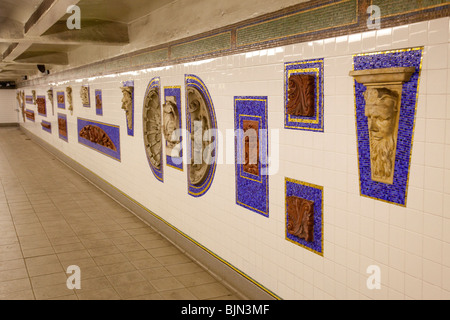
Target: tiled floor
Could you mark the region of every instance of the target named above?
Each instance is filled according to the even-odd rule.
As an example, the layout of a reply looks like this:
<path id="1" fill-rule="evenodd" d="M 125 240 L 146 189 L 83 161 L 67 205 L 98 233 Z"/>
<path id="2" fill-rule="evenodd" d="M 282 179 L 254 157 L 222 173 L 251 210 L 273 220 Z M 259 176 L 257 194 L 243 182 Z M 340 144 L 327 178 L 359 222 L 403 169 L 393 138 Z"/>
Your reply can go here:
<path id="1" fill-rule="evenodd" d="M 151 228 L 30 140 L 17 128 L 0 128 L 0 300 L 63 299 L 98 300 L 102 299 L 199 300 L 209 299 L 238 300 L 241 296 L 222 284 Z M 73 264 L 81 268 L 81 290 L 67 288 L 68 277 L 67 268 Z"/>

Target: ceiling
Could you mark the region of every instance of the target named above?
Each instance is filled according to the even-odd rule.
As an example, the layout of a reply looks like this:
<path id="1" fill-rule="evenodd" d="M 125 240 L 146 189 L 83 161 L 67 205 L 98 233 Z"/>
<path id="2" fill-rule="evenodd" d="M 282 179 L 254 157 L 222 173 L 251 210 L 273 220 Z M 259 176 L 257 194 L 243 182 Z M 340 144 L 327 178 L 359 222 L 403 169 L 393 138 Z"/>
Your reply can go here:
<path id="1" fill-rule="evenodd" d="M 310 0 L 226 0 L 54 0 L 0 0 L 0 81 L 22 81 L 25 75 L 30 79 L 43 76 L 36 65 L 45 65 L 46 70 L 55 73 L 72 68 L 177 40 L 212 30 L 267 13 L 283 9 Z M 73 21 L 74 12 L 67 9 L 75 4 L 80 10 L 81 29 L 68 29 L 68 22 Z"/>
<path id="2" fill-rule="evenodd" d="M 128 27 L 132 22 L 139 19 L 164 6 L 174 2 L 174 0 L 134 0 L 130 1 L 116 0 L 0 0 L 0 81 L 19 81 L 26 75 L 39 73 L 36 65 L 41 64 L 46 66 L 47 70 L 55 66 L 62 66 L 69 65 L 69 53 L 78 48 L 89 45 L 104 46 L 121 46 L 129 44 Z M 80 8 L 81 30 L 67 28 L 67 20 L 73 16 L 74 11 L 67 12 L 67 8 L 75 4 Z"/>

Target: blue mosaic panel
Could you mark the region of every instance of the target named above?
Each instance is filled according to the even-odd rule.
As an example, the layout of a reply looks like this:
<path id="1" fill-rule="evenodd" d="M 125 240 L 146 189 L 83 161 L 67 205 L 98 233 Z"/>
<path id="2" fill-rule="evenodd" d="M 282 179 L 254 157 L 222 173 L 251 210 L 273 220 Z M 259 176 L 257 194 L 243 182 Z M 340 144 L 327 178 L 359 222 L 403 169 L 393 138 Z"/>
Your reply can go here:
<path id="1" fill-rule="evenodd" d="M 33 96 L 29 95 L 27 95 L 25 99 L 26 100 L 26 104 L 34 104 L 33 100 Z"/>
<path id="2" fill-rule="evenodd" d="M 236 204 L 269 218 L 269 190 L 268 167 L 268 97 L 234 97 L 235 123 L 235 158 L 236 180 Z M 244 165 L 245 161 L 244 156 L 245 149 L 244 140 L 244 121 L 250 121 L 254 123 L 258 123 L 259 158 L 258 165 L 258 173 L 257 175 L 244 171 Z"/>
<path id="3" fill-rule="evenodd" d="M 28 109 L 26 109 L 26 114 L 27 112 L 26 119 L 27 119 L 32 122 L 35 122 L 35 111 Z"/>
<path id="4" fill-rule="evenodd" d="M 67 115 L 58 113 L 58 126 L 59 138 L 67 142 L 68 142 L 68 128 Z M 65 125 L 65 131 L 64 128 L 63 128 Z"/>
<path id="5" fill-rule="evenodd" d="M 52 133 L 52 128 L 51 126 L 53 125 L 50 122 L 46 121 L 42 121 L 41 125 L 43 130 L 49 133 Z M 51 127 L 49 128 L 45 127 L 48 126 Z M 44 126 L 45 124 L 46 126 Z"/>
<path id="6" fill-rule="evenodd" d="M 57 107 L 60 109 L 65 109 L 65 93 L 63 92 L 57 92 Z"/>
<path id="7" fill-rule="evenodd" d="M 88 100 L 89 104 L 83 104 L 83 107 L 90 108 L 91 104 L 90 106 L 90 89 L 88 85 L 84 85 L 81 87 L 86 88 L 87 88 L 88 94 Z"/>
<path id="8" fill-rule="evenodd" d="M 311 242 L 288 233 L 288 213 L 287 202 L 286 200 L 285 213 L 285 230 L 286 240 L 298 245 L 323 257 L 323 187 L 303 182 L 288 178 L 285 178 L 285 198 L 293 196 L 314 202 L 314 240 Z"/>
<path id="9" fill-rule="evenodd" d="M 47 117 L 46 101 L 46 97 L 44 96 L 37 96 L 37 104 L 38 108 L 37 108 L 39 116 Z M 41 102 L 42 102 L 42 106 L 40 108 L 38 101 Z"/>
<path id="10" fill-rule="evenodd" d="M 128 136 L 134 136 L 134 122 L 135 124 L 134 117 L 135 110 L 134 101 L 134 81 L 127 81 L 123 83 L 123 87 L 131 87 L 133 88 L 132 93 L 132 129 L 128 128 L 128 124 L 127 127 L 126 125 L 127 129 Z M 127 117 L 126 119 L 127 123 L 128 123 Z"/>
<path id="11" fill-rule="evenodd" d="M 161 164 L 159 169 L 152 164 L 146 152 L 146 154 L 149 165 L 153 174 L 160 182 L 164 182 L 164 175 L 163 156 L 163 152 L 161 149 L 160 162 Z M 156 89 L 158 93 L 159 99 L 158 106 L 161 106 L 161 91 L 160 78 L 158 77 L 154 77 L 156 78 L 151 79 L 147 87 L 144 97 L 144 103 L 145 105 L 145 100 L 150 91 Z M 143 115 L 144 113 L 144 108 L 143 110 Z M 144 121 L 144 125 L 145 127 L 145 123 Z"/>
<path id="12" fill-rule="evenodd" d="M 119 126 L 103 123 L 80 118 L 78 118 L 77 124 L 78 132 L 78 142 L 81 144 L 99 152 L 109 157 L 118 161 L 122 160 L 121 159 L 120 146 L 120 128 Z M 98 127 L 104 131 L 114 145 L 116 150 L 112 150 L 112 149 L 99 144 L 93 142 L 80 136 L 82 129 L 89 125 L 93 126 Z"/>
<path id="13" fill-rule="evenodd" d="M 95 90 L 95 99 L 96 111 L 96 115 L 103 116 L 103 106 L 102 95 L 102 91 L 100 90 Z"/>
<path id="14" fill-rule="evenodd" d="M 409 82 L 403 84 L 401 102 L 395 163 L 394 182 L 392 185 L 379 182 L 373 181 L 371 175 L 371 168 L 369 136 L 367 117 L 365 115 L 365 100 L 363 94 L 366 90 L 365 85 L 355 82 L 355 106 L 358 143 L 358 151 L 360 182 L 360 191 L 362 196 L 384 201 L 402 206 L 406 206 L 410 164 L 412 148 L 419 81 L 421 69 L 422 57 L 423 48 L 415 48 L 411 49 L 399 50 L 378 53 L 358 55 L 354 57 L 354 70 L 364 70 L 399 67 L 415 67 L 416 71 L 412 76 Z"/>
<path id="15" fill-rule="evenodd" d="M 285 116 L 285 129 L 290 129 L 321 132 L 324 132 L 324 87 L 323 83 L 324 69 L 324 59 L 314 59 L 308 60 L 285 63 L 285 81 L 284 79 L 285 86 L 284 90 L 285 102 L 284 112 Z M 315 99 L 314 116 L 310 117 L 294 116 L 287 113 L 289 82 L 289 77 L 292 75 L 315 75 Z"/>
<path id="16" fill-rule="evenodd" d="M 212 129 L 217 129 L 217 122 L 215 110 L 211 96 L 204 82 L 198 76 L 189 74 L 185 76 L 186 100 L 186 121 L 187 131 L 192 137 L 194 133 L 190 132 L 191 128 L 191 119 L 189 111 L 188 95 L 187 90 L 191 87 L 199 90 L 205 99 L 210 114 Z M 209 189 L 210 188 L 214 178 L 217 166 L 217 161 L 216 163 L 218 148 L 218 137 L 211 142 L 211 147 L 215 154 L 212 155 L 213 161 L 209 169 L 207 177 L 201 185 L 194 185 L 190 183 L 190 178 L 189 165 L 187 170 L 188 184 L 188 194 L 194 197 L 200 197 L 206 194 Z M 191 139 L 187 139 L 187 158 L 190 163 L 192 157 L 191 152 Z"/>
<path id="17" fill-rule="evenodd" d="M 182 117 L 181 94 L 181 86 L 177 86 L 175 87 L 164 87 L 164 91 L 166 102 L 168 97 L 175 97 L 178 113 L 178 118 L 179 122 L 178 127 L 180 130 L 182 126 L 182 122 L 181 115 Z M 174 157 L 166 153 L 166 162 L 167 166 L 183 171 L 183 160 L 182 139 L 182 135 L 180 131 L 180 152 L 178 157 Z"/>

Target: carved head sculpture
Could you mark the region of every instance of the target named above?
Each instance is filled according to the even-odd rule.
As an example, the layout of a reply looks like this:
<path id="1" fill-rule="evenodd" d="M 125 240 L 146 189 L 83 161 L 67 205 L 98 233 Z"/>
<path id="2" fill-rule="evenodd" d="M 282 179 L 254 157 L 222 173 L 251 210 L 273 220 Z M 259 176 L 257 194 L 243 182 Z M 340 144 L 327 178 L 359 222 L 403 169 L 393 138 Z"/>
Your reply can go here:
<path id="1" fill-rule="evenodd" d="M 48 100 L 49 99 L 53 106 L 53 91 L 54 90 L 50 89 L 47 91 Z"/>
<path id="2" fill-rule="evenodd" d="M 366 105 L 365 114 L 368 121 L 371 157 L 372 177 L 375 181 L 386 182 L 386 179 L 392 178 L 394 169 L 394 163 L 397 138 L 396 133 L 398 128 L 399 100 L 399 93 L 386 88 L 370 88 L 364 94 Z"/>
<path id="3" fill-rule="evenodd" d="M 298 237 L 304 239 L 309 242 L 314 242 L 314 201 L 309 201 L 295 196 L 291 196 L 286 198 L 287 204 L 287 215 L 288 213 L 287 229 L 288 233 Z"/>
<path id="4" fill-rule="evenodd" d="M 70 86 L 66 88 L 67 97 L 67 101 L 69 105 L 68 110 L 70 110 L 72 115 L 73 111 L 73 107 L 72 92 L 72 88 Z"/>
<path id="5" fill-rule="evenodd" d="M 80 95 L 82 102 L 83 106 L 87 106 L 90 105 L 89 92 L 89 87 L 85 86 L 82 86 L 80 90 Z"/>
<path id="6" fill-rule="evenodd" d="M 167 144 L 168 148 L 174 148 L 179 142 L 179 138 L 172 135 L 179 127 L 179 120 L 178 109 L 176 103 L 175 97 L 170 96 L 166 98 L 166 102 L 163 107 L 164 112 L 163 117 L 163 131 Z"/>
<path id="7" fill-rule="evenodd" d="M 133 116 L 132 112 L 133 102 L 133 95 L 134 87 L 127 86 L 121 87 L 121 89 L 123 94 L 122 103 L 122 109 L 125 110 L 127 119 L 127 124 L 129 129 L 131 130 L 133 126 Z"/>

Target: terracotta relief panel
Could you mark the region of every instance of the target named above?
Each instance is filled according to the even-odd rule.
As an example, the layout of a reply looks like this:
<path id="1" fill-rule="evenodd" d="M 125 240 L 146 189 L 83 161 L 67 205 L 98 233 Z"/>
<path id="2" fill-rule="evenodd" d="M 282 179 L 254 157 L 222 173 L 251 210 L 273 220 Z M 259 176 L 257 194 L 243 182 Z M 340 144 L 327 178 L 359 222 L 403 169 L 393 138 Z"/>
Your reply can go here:
<path id="1" fill-rule="evenodd" d="M 63 114 L 58 114 L 58 130 L 59 138 L 67 142 L 68 142 L 68 131 L 67 120 L 67 116 Z"/>
<path id="2" fill-rule="evenodd" d="M 287 206 L 287 212 L 288 218 L 287 229 L 288 233 L 292 235 L 305 240 L 308 242 L 314 242 L 314 202 L 303 199 L 295 196 L 291 196 L 286 198 Z"/>
<path id="3" fill-rule="evenodd" d="M 103 108 L 102 95 L 102 91 L 100 90 L 95 90 L 95 94 L 96 110 L 96 115 L 103 115 Z"/>
<path id="4" fill-rule="evenodd" d="M 36 101 L 37 105 L 38 114 L 42 116 L 47 116 L 46 104 L 46 100 L 45 96 L 38 96 Z"/>
<path id="5" fill-rule="evenodd" d="M 35 122 L 35 112 L 31 110 L 28 110 L 28 108 L 25 112 L 26 118 L 31 121 L 34 122 Z"/>
<path id="6" fill-rule="evenodd" d="M 244 141 L 243 143 L 244 147 L 243 154 L 244 152 L 244 158 L 243 171 L 247 173 L 259 176 L 259 121 L 245 120 L 243 121 Z"/>
<path id="7" fill-rule="evenodd" d="M 51 123 L 46 121 L 42 121 L 41 124 L 42 129 L 47 132 L 50 133 L 52 133 L 52 125 Z"/>
<path id="8" fill-rule="evenodd" d="M 61 91 L 59 92 L 57 92 L 57 105 L 59 109 L 65 109 L 65 92 Z"/>
<path id="9" fill-rule="evenodd" d="M 304 75 L 291 75 L 289 78 L 288 99 L 287 110 L 287 114 L 294 116 L 313 117 L 315 112 L 315 75 L 302 74 Z"/>
<path id="10" fill-rule="evenodd" d="M 78 138 L 78 142 L 83 145 L 98 152 L 115 160 L 119 161 L 121 160 L 120 147 L 120 127 L 115 125 L 99 122 L 81 118 L 77 118 Z"/>

